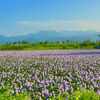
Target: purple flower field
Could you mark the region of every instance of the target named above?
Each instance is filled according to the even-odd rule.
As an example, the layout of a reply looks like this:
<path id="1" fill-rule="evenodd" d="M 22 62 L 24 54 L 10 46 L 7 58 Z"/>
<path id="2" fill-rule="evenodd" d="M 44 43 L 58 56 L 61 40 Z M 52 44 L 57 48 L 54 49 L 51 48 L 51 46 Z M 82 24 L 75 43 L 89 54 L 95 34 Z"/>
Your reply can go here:
<path id="1" fill-rule="evenodd" d="M 78 54 L 73 55 L 69 55 L 73 53 L 86 52 L 100 52 L 100 50 L 45 50 L 41 51 L 37 50 L 39 51 L 0 51 L 0 86 L 4 86 L 2 87 L 5 88 L 9 85 L 11 89 L 11 93 L 13 94 L 18 92 L 19 93 L 23 93 L 27 91 L 31 96 L 34 95 L 38 95 L 40 99 L 41 98 L 47 97 L 46 98 L 52 97 L 56 97 L 57 95 L 66 94 L 71 94 L 78 89 L 84 90 L 87 89 L 88 91 L 93 88 L 96 94 L 100 95 L 100 55 L 99 53 L 95 54 L 82 54 L 76 55 Z"/>

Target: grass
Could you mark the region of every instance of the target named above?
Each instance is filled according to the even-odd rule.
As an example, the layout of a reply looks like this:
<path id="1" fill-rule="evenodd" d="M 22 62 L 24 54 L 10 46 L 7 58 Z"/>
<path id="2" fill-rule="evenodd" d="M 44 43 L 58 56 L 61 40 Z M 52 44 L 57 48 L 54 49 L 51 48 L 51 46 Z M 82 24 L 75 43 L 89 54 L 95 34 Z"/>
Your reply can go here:
<path id="1" fill-rule="evenodd" d="M 73 49 L 96 49 L 95 46 L 91 45 L 92 46 L 84 46 L 74 45 L 60 44 L 52 44 L 52 46 L 48 45 L 41 44 L 37 45 L 39 44 L 36 44 L 32 45 L 0 45 L 0 51 L 4 50 L 2 51 L 13 50 L 60 50 Z"/>

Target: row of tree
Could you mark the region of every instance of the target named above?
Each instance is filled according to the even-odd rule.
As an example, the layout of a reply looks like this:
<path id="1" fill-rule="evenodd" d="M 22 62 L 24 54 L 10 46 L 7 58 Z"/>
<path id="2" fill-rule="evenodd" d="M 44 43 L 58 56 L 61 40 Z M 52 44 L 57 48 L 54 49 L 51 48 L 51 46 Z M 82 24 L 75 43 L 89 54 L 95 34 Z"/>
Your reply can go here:
<path id="1" fill-rule="evenodd" d="M 39 42 L 38 40 L 36 43 L 29 43 L 29 42 L 24 40 L 22 41 L 14 41 L 13 43 L 9 42 L 7 42 L 4 44 L 0 45 L 0 50 L 21 50 L 28 49 L 29 51 L 29 49 L 33 50 L 37 49 L 35 50 L 44 49 L 42 50 L 47 49 L 92 49 L 96 48 L 100 49 L 100 41 L 99 40 L 97 41 L 93 41 L 89 39 L 82 42 L 80 42 L 74 41 L 75 42 L 68 40 L 66 42 L 62 41 L 53 42 L 45 41 L 44 42 L 42 41 Z M 100 35 L 98 35 L 99 36 L 100 38 Z"/>
<path id="2" fill-rule="evenodd" d="M 99 43 L 99 41 L 93 41 L 89 39 L 82 42 L 73 41 L 75 42 L 68 40 L 66 42 L 62 41 L 53 42 L 45 41 L 44 42 L 40 41 L 42 42 L 36 41 L 36 43 L 29 43 L 29 42 L 24 40 L 22 41 L 17 41 L 19 42 L 15 41 L 13 43 L 9 42 L 7 42 L 4 44 L 2 45 L 25 45 L 38 44 L 69 44 L 73 43 L 78 44 L 83 44 L 84 46 L 91 45 L 95 45 Z"/>

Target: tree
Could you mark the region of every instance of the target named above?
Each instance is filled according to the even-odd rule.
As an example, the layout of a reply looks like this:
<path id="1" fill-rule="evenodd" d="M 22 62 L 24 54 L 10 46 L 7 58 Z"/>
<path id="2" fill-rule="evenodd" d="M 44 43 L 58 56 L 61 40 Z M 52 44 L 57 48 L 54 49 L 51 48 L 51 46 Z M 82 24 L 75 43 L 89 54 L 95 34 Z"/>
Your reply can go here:
<path id="1" fill-rule="evenodd" d="M 60 41 L 55 42 L 58 44 L 59 42 Z"/>
<path id="2" fill-rule="evenodd" d="M 28 44 L 29 44 L 27 41 L 23 40 L 22 43 L 23 45 Z"/>
<path id="3" fill-rule="evenodd" d="M 19 46 L 21 43 L 21 41 L 18 41 Z"/>
<path id="4" fill-rule="evenodd" d="M 64 44 L 64 41 L 61 42 Z"/>
<path id="5" fill-rule="evenodd" d="M 38 41 L 36 41 L 36 44 L 40 44 L 40 42 Z"/>
<path id="6" fill-rule="evenodd" d="M 91 42 L 91 40 L 89 39 L 83 42 L 83 46 L 89 46 Z"/>
<path id="7" fill-rule="evenodd" d="M 43 44 L 42 40 L 40 43 L 41 44 Z"/>
<path id="8" fill-rule="evenodd" d="M 69 40 L 65 41 L 68 43 L 71 41 Z"/>
<path id="9" fill-rule="evenodd" d="M 18 43 L 15 41 L 12 43 L 15 45 Z"/>
<path id="10" fill-rule="evenodd" d="M 5 45 L 7 45 L 7 46 L 11 44 L 11 42 L 6 42 Z"/>
<path id="11" fill-rule="evenodd" d="M 44 44 L 48 44 L 50 42 L 46 41 L 45 40 Z"/>

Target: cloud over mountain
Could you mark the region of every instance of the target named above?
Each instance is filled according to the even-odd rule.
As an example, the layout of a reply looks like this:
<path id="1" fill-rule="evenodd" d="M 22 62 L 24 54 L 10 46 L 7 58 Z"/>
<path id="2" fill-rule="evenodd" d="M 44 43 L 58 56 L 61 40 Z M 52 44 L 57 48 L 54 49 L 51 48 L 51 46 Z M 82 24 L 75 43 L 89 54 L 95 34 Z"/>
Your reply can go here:
<path id="1" fill-rule="evenodd" d="M 13 36 L 9 37 L 1 36 L 0 34 L 0 43 L 4 43 L 8 41 L 11 42 L 17 41 L 21 41 L 25 40 L 31 43 L 38 41 L 52 41 L 50 42 L 63 41 L 69 40 L 72 41 L 77 41 L 81 42 L 85 40 L 90 39 L 94 41 L 99 40 L 99 37 L 96 35 L 100 34 L 98 32 L 90 31 L 64 31 L 60 32 L 52 31 L 40 31 L 36 33 L 31 33 L 27 35 L 17 36 Z M 83 35 L 80 35 L 81 34 Z"/>
<path id="2" fill-rule="evenodd" d="M 31 27 L 32 29 L 29 31 L 34 30 L 32 31 L 37 32 L 43 30 L 47 31 L 48 30 L 53 30 L 59 32 L 66 30 L 73 31 L 95 31 L 100 32 L 100 24 L 93 23 L 85 21 L 77 20 L 68 21 L 66 20 L 58 20 L 54 21 L 20 21 L 16 24 L 20 24 L 19 25 L 24 27 L 22 28 L 27 28 L 27 29 Z"/>

